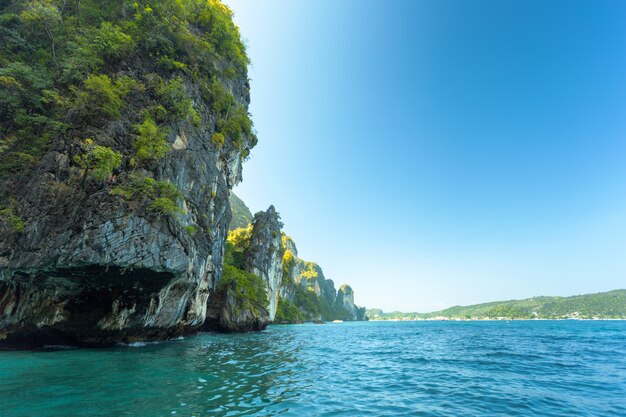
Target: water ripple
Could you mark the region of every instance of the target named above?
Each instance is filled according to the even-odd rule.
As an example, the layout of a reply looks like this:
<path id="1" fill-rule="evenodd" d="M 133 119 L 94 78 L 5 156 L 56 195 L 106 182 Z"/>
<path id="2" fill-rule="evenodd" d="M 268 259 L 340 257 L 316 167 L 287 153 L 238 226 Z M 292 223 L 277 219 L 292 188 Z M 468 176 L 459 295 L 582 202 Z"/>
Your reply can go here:
<path id="1" fill-rule="evenodd" d="M 282 416 L 444 416 L 470 415 L 536 416 L 626 416 L 626 322 L 542 322 L 499 322 L 348 323 L 328 325 L 272 326 L 262 333 L 237 335 L 205 334 L 180 340 L 142 346 L 99 350 L 66 350 L 35 352 L 0 352 L 0 415 L 9 417 L 26 416 L 241 416 L 245 415 Z"/>

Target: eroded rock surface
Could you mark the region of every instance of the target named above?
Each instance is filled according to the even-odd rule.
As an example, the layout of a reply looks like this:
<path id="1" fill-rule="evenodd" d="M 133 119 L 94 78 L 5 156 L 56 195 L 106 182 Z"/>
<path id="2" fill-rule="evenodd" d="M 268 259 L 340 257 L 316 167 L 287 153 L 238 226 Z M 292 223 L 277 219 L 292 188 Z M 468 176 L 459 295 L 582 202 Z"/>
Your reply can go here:
<path id="1" fill-rule="evenodd" d="M 205 321 L 207 305 L 220 279 L 226 234 L 231 217 L 228 198 L 230 189 L 242 179 L 242 163 L 256 142 L 248 117 L 249 87 L 242 44 L 225 6 L 215 2 L 196 3 L 212 21 L 188 14 L 178 16 L 180 25 L 175 31 L 165 24 L 153 27 L 155 37 L 178 43 L 176 49 L 155 43 L 148 54 L 141 46 L 114 61 L 102 61 L 98 75 L 82 75 L 87 81 L 53 80 L 59 88 L 51 93 L 69 110 L 62 116 L 67 130 L 52 136 L 39 157 L 28 156 L 31 168 L 0 176 L 1 205 L 5 217 L 0 218 L 0 347 L 32 347 L 48 344 L 110 345 L 120 342 L 169 338 L 197 330 Z M 88 140 L 120 156 L 121 162 L 100 177 L 94 176 L 92 166 L 80 163 Z M 157 4 L 150 8 L 135 4 L 136 10 L 121 8 L 103 9 L 101 18 L 121 25 L 119 19 L 161 18 L 167 5 Z M 140 159 L 138 140 L 146 135 L 148 153 L 151 142 L 166 140 L 164 155 Z M 113 112 L 100 106 L 103 99 L 117 94 L 121 111 Z M 68 25 L 83 9 L 69 8 L 57 11 Z M 221 38 L 230 49 L 207 35 L 208 25 L 220 24 Z M 21 149 L 0 146 L 0 158 L 24 156 Z M 162 183 L 176 189 L 179 196 L 159 201 Z M 58 49 L 57 61 L 73 58 L 71 48 Z M 86 86 L 89 79 L 99 82 L 90 91 Z M 136 181 L 152 181 L 149 190 Z M 22 3 L 10 2 L 18 14 Z M 10 123 L 3 119 L 1 135 Z M 84 48 L 92 40 L 81 37 Z M 165 203 L 164 209 L 150 204 Z M 93 98 L 80 101 L 81 94 Z M 123 91 L 122 82 L 132 86 Z"/>
<path id="2" fill-rule="evenodd" d="M 241 263 L 236 266 L 245 272 L 254 275 L 260 279 L 261 290 L 267 295 L 267 305 L 257 305 L 246 293 L 255 289 L 247 286 L 242 282 L 235 282 L 230 286 L 216 292 L 216 297 L 212 299 L 208 311 L 205 328 L 236 332 L 257 330 L 261 330 L 274 320 L 277 306 L 282 274 L 282 266 L 283 250 L 281 244 L 281 231 L 282 225 L 279 216 L 274 207 L 270 206 L 266 212 L 257 212 L 252 220 L 251 228 L 242 243 Z"/>
<path id="3" fill-rule="evenodd" d="M 282 275 L 282 262 L 283 252 L 281 244 L 281 231 L 283 224 L 280 222 L 279 217 L 274 207 L 270 206 L 266 212 L 260 212 L 255 214 L 253 221 L 253 228 L 249 246 L 245 255 L 246 270 L 258 276 L 265 281 L 267 288 L 267 293 L 269 304 L 268 310 L 270 322 L 274 320 L 278 300 L 278 296 Z"/>

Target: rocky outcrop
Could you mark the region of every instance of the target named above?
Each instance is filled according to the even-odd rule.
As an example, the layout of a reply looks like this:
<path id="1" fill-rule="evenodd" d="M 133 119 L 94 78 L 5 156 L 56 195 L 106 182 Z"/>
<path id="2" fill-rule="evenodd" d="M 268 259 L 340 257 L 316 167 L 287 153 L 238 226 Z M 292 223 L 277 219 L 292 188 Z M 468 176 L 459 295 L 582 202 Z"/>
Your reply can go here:
<path id="1" fill-rule="evenodd" d="M 171 337 L 191 330 L 204 323 L 207 299 L 219 276 L 224 242 L 229 220 L 228 189 L 241 178 L 241 165 L 224 163 L 225 159 L 238 158 L 237 152 L 221 155 L 209 145 L 211 132 L 181 126 L 176 130 L 187 131 L 186 149 L 170 151 L 157 169 L 157 179 L 170 179 L 181 191 L 186 209 L 180 217 L 156 217 L 134 211 L 128 204 L 104 190 L 92 189 L 89 193 L 67 191 L 51 194 L 48 187 L 62 187 L 58 177 L 42 172 L 28 184 L 21 201 L 28 209 L 29 223 L 15 243 L 0 241 L 0 324 L 8 344 L 15 338 L 37 340 L 42 333 L 48 342 L 57 342 L 86 344 L 90 345 L 118 341 Z M 190 235 L 185 226 L 209 232 Z M 54 166 L 63 177 L 63 167 Z"/>
<path id="2" fill-rule="evenodd" d="M 204 324 L 204 330 L 215 330 L 223 332 L 244 332 L 264 330 L 270 322 L 268 310 L 263 307 L 252 305 L 247 299 L 243 298 L 236 288 L 230 287 L 223 289 L 218 289 L 212 298 L 207 311 L 207 319 Z"/>
<path id="3" fill-rule="evenodd" d="M 336 301 L 337 305 L 341 306 L 344 310 L 348 312 L 349 320 L 363 321 L 367 320 L 366 311 L 365 307 L 359 307 L 355 305 L 354 300 L 354 292 L 352 288 L 347 284 L 343 284 L 337 292 L 337 296 Z"/>
<path id="4" fill-rule="evenodd" d="M 283 249 L 281 245 L 281 231 L 282 225 L 279 216 L 274 207 L 270 206 L 267 211 L 256 213 L 250 226 L 242 230 L 238 238 L 233 238 L 232 249 L 237 259 L 231 259 L 232 264 L 223 266 L 233 275 L 232 280 L 226 288 L 219 287 L 208 311 L 205 328 L 236 332 L 256 330 L 261 330 L 274 320 L 278 301 L 282 272 Z M 255 302 L 250 295 L 258 290 L 263 292 L 264 303 Z M 257 282 L 260 288 L 255 287 Z"/>
<path id="5" fill-rule="evenodd" d="M 131 341 L 169 338 L 197 330 L 205 320 L 208 301 L 213 297 L 221 274 L 225 240 L 230 219 L 229 190 L 242 179 L 242 162 L 256 140 L 245 132 L 216 142 L 214 135 L 223 123 L 224 114 L 218 111 L 207 85 L 181 71 L 176 71 L 171 77 L 182 82 L 198 119 L 182 119 L 162 127 L 169 147 L 167 155 L 137 167 L 134 123 L 142 119 L 140 107 L 156 99 L 148 89 L 141 90 L 126 112 L 116 120 L 86 128 L 102 143 L 120 153 L 123 163 L 105 180 L 92 178 L 75 163 L 78 147 L 70 134 L 56 137 L 34 169 L 6 184 L 26 226 L 18 233 L 4 230 L 0 234 L 0 347 L 29 347 L 44 344 L 72 344 L 99 346 Z M 176 198 L 178 206 L 173 213 L 146 209 L 146 204 L 122 197 L 117 190 L 131 182 L 134 174 L 165 184 L 173 184 L 180 194 Z M 213 79 L 233 101 L 233 106 L 242 106 L 244 118 L 249 101 L 249 85 L 245 69 L 239 68 L 227 77 L 221 77 L 221 71 L 229 67 L 227 61 L 215 61 Z M 123 66 L 125 72 L 147 85 L 162 68 L 136 57 Z M 203 35 L 197 26 L 191 32 Z M 150 193 L 158 193 L 156 186 Z"/>
<path id="6" fill-rule="evenodd" d="M 357 308 L 354 303 L 354 293 L 352 289 L 349 285 L 345 284 L 338 289 L 337 294 L 336 303 L 340 306 L 347 311 L 350 320 L 357 320 Z"/>
<path id="7" fill-rule="evenodd" d="M 305 261 L 299 257 L 295 242 L 281 230 L 282 224 L 273 206 L 265 212 L 257 213 L 252 220 L 253 224 L 246 227 L 233 230 L 229 233 L 229 239 L 240 253 L 243 260 L 239 266 L 243 270 L 250 272 L 261 278 L 269 299 L 267 311 L 271 321 L 282 323 L 341 319 L 346 320 L 365 320 L 365 309 L 357 307 L 354 303 L 354 293 L 351 287 L 344 285 L 337 291 L 333 281 L 325 277 L 322 269 L 317 263 Z M 249 211 L 241 199 L 231 197 L 231 204 L 237 204 L 240 212 Z M 238 263 L 234 258 L 231 262 Z"/>
<path id="8" fill-rule="evenodd" d="M 253 227 L 249 245 L 245 254 L 245 270 L 258 276 L 265 282 L 269 304 L 268 308 L 269 320 L 273 321 L 275 316 L 278 299 L 278 294 L 282 276 L 282 266 L 283 250 L 281 244 L 281 231 L 283 224 L 279 221 L 279 216 L 274 207 L 270 206 L 266 212 L 260 212 L 255 214 L 253 221 Z"/>
<path id="9" fill-rule="evenodd" d="M 357 307 L 354 303 L 354 293 L 351 287 L 345 284 L 336 290 L 333 280 L 325 278 L 322 268 L 316 262 L 308 262 L 299 258 L 295 243 L 290 237 L 283 234 L 282 242 L 284 251 L 283 266 L 283 277 L 279 292 L 279 299 L 283 302 L 293 306 L 299 310 L 301 319 L 296 317 L 295 321 L 305 320 L 310 321 L 332 320 L 336 319 L 351 320 L 365 320 L 365 309 Z M 281 321 L 290 321 L 281 316 Z"/>

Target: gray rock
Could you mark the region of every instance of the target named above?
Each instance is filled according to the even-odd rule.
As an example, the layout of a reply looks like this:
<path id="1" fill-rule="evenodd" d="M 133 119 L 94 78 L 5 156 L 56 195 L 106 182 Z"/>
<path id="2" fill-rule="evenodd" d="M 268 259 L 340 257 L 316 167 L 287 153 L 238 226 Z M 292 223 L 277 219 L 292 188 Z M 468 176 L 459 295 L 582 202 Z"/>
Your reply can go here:
<path id="1" fill-rule="evenodd" d="M 282 267 L 283 251 L 281 243 L 281 230 L 283 225 L 280 221 L 280 217 L 273 206 L 270 206 L 266 212 L 260 212 L 255 214 L 253 221 L 253 229 L 250 243 L 245 255 L 246 270 L 260 277 L 265 281 L 267 288 L 267 293 L 269 304 L 268 312 L 270 321 L 274 320 L 278 299 L 279 288 L 282 276 Z"/>
<path id="2" fill-rule="evenodd" d="M 159 180 L 169 180 L 181 190 L 183 214 L 168 216 L 150 215 L 110 192 L 116 181 L 126 177 L 135 169 L 126 164 L 111 182 L 87 181 L 83 188 L 77 181 L 76 168 L 69 167 L 72 151 L 70 144 L 59 141 L 41 161 L 38 167 L 17 192 L 21 218 L 27 219 L 27 226 L 21 234 L 0 233 L 0 347 L 26 347 L 44 344 L 68 343 L 86 345 L 109 345 L 120 342 L 167 338 L 195 331 L 205 322 L 207 304 L 220 278 L 225 239 L 231 216 L 228 199 L 230 189 L 242 179 L 242 160 L 240 148 L 227 144 L 219 149 L 211 143 L 216 117 L 202 100 L 199 88 L 187 81 L 187 85 L 202 115 L 201 128 L 184 123 L 170 127 L 170 153 L 146 171 Z M 247 107 L 249 98 L 247 79 L 228 80 L 228 85 L 237 100 Z M 115 136 L 115 148 L 124 150 L 125 159 L 133 155 L 132 140 L 125 135 Z M 193 226 L 197 232 L 191 236 L 185 226 Z M 244 137 L 242 149 L 248 147 L 248 138 Z M 267 276 L 273 283 L 274 275 Z"/>
<path id="3" fill-rule="evenodd" d="M 337 293 L 336 303 L 348 312 L 348 316 L 350 320 L 357 320 L 358 316 L 357 312 L 358 308 L 354 305 L 354 292 L 350 286 L 344 283 L 339 289 Z"/>
<path id="4" fill-rule="evenodd" d="M 243 270 L 261 278 L 267 295 L 268 303 L 267 308 L 257 306 L 244 299 L 230 288 L 217 292 L 215 297 L 211 300 L 204 328 L 208 330 L 218 330 L 230 332 L 238 332 L 264 329 L 275 318 L 282 272 L 282 266 L 283 250 L 281 246 L 281 231 L 282 225 L 279 216 L 274 207 L 270 206 L 266 212 L 257 212 L 252 220 L 252 230 L 243 253 Z"/>

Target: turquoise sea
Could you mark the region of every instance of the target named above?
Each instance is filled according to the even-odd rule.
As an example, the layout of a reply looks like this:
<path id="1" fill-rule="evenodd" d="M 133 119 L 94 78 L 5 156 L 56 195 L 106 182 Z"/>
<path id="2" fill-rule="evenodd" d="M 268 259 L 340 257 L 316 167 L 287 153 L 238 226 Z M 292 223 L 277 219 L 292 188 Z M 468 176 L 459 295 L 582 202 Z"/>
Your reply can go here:
<path id="1" fill-rule="evenodd" d="M 129 346 L 97 350 L 83 349 L 28 352 L 0 352 L 0 413 L 1 417 L 22 416 L 231 416 L 243 415 L 322 416 L 421 416 L 626 416 L 626 321 L 516 321 L 508 322 L 383 322 L 274 326 L 263 332 L 231 335 L 207 333 L 185 339 L 141 346 Z"/>

